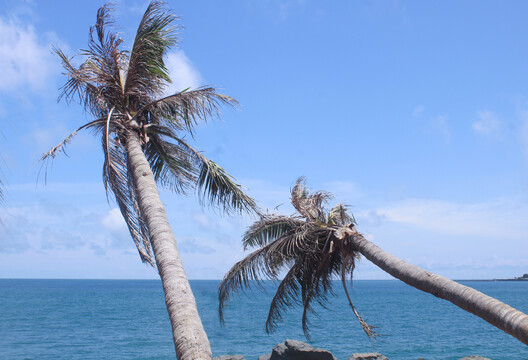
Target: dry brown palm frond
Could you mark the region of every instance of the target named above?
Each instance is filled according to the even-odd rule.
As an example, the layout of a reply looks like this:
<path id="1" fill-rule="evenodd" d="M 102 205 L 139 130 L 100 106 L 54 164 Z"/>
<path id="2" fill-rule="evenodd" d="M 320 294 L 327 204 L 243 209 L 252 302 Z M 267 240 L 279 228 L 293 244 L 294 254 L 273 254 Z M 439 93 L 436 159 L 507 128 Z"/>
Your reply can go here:
<path id="1" fill-rule="evenodd" d="M 337 203 L 328 213 L 328 217 L 327 222 L 331 224 L 340 226 L 344 226 L 348 224 L 355 223 L 354 215 L 348 214 L 347 210 L 348 206 L 344 205 L 345 204 Z"/>
<path id="2" fill-rule="evenodd" d="M 128 168 L 128 158 L 126 150 L 114 138 L 108 137 L 108 143 L 103 139 L 102 147 L 109 150 L 104 151 L 105 159 L 103 170 L 103 180 L 108 198 L 112 192 L 127 225 L 132 238 L 136 246 L 141 259 L 145 263 L 155 266 L 155 262 L 152 254 L 149 231 L 145 224 L 144 217 L 140 210 L 133 180 Z"/>
<path id="3" fill-rule="evenodd" d="M 339 204 L 328 211 L 323 207 L 331 195 L 325 192 L 310 192 L 306 186 L 304 178 L 299 178 L 291 190 L 291 201 L 297 213 L 289 217 L 280 215 L 261 214 L 261 218 L 248 228 L 243 239 L 244 249 L 252 247 L 257 249 L 232 267 L 224 277 L 219 287 L 219 314 L 223 322 L 224 306 L 231 295 L 265 279 L 278 280 L 277 276 L 287 269 L 286 275 L 281 281 L 270 305 L 266 327 L 267 332 L 273 331 L 281 320 L 283 311 L 297 303 L 303 306 L 302 327 L 306 337 L 309 338 L 309 314 L 315 314 L 313 303 L 326 307 L 329 300 L 328 295 L 335 295 L 332 286 L 332 281 L 336 276 L 341 279 L 348 301 L 364 332 L 372 339 L 376 336 L 373 330 L 358 313 L 350 298 L 346 283 L 347 273 L 351 276 L 359 254 L 345 235 L 353 232 L 343 230 L 354 226 L 354 218 L 346 212 L 346 206 Z"/>

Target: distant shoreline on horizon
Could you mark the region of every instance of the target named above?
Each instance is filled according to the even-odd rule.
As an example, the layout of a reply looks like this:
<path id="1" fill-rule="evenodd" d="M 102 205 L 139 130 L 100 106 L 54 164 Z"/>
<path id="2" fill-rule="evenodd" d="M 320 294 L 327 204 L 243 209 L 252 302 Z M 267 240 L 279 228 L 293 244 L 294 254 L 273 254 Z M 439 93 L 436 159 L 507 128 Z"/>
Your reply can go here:
<path id="1" fill-rule="evenodd" d="M 487 282 L 492 281 L 510 281 L 523 282 L 527 282 L 528 280 L 528 279 L 518 279 L 515 278 L 511 279 L 469 279 L 453 280 L 458 282 L 465 281 L 483 281 Z"/>

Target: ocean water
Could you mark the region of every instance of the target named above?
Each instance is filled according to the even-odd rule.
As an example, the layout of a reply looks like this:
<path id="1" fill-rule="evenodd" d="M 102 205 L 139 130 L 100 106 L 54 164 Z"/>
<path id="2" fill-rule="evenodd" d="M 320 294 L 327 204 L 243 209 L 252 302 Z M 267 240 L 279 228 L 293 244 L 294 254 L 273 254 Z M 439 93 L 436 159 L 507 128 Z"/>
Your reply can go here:
<path id="1" fill-rule="evenodd" d="M 0 359 L 172 359 L 174 355 L 170 326 L 164 303 L 164 295 L 159 281 L 93 280 L 16 280 L 0 279 Z M 338 296 L 331 299 L 328 309 L 320 309 L 318 316 L 312 316 L 312 345 L 330 350 L 339 359 L 347 360 L 352 353 L 377 351 L 393 359 L 456 359 L 470 355 L 481 355 L 495 360 L 508 359 L 528 359 L 528 347 L 482 320 L 461 310 L 450 303 L 414 289 L 398 281 L 360 281 L 354 281 L 351 296 L 358 310 L 370 324 L 377 326 L 377 332 L 382 335 L 372 343 L 367 339 L 347 303 L 339 283 L 334 284 Z M 266 334 L 264 327 L 268 308 L 273 292 L 273 283 L 266 284 L 267 293 L 255 291 L 247 295 L 234 296 L 227 308 L 225 327 L 220 326 L 217 313 L 217 281 L 191 281 L 203 322 L 210 339 L 214 355 L 241 354 L 247 359 L 255 359 L 260 355 L 271 352 L 273 346 L 287 339 L 306 341 L 301 330 L 301 311 L 298 307 L 286 313 L 283 324 L 271 335 Z M 463 282 L 524 312 L 528 314 L 528 282 Z"/>

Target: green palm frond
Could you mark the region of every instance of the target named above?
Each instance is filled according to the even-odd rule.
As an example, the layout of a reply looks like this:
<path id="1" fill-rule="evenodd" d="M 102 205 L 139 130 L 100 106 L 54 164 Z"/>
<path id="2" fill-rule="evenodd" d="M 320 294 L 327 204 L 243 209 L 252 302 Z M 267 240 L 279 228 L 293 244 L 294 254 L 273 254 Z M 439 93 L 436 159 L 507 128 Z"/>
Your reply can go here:
<path id="1" fill-rule="evenodd" d="M 126 96 L 130 98 L 132 102 L 138 102 L 129 105 L 138 109 L 146 104 L 140 100 L 146 97 L 159 96 L 163 91 L 166 85 L 171 82 L 168 71 L 165 65 L 164 57 L 168 50 L 177 43 L 178 39 L 177 34 L 179 27 L 173 24 L 178 18 L 169 11 L 166 10 L 163 2 L 153 1 L 149 5 L 139 25 L 130 55 L 127 77 L 124 89 Z"/>
<path id="2" fill-rule="evenodd" d="M 244 234 L 242 242 L 245 250 L 250 247 L 262 246 L 266 245 L 271 241 L 280 237 L 285 233 L 300 225 L 302 220 L 280 215 L 262 215 L 260 219 L 252 224 Z"/>
<path id="3" fill-rule="evenodd" d="M 187 131 L 193 136 L 193 131 L 199 120 L 206 121 L 210 118 L 221 117 L 220 107 L 226 105 L 234 107 L 238 105 L 237 101 L 228 96 L 216 93 L 215 89 L 211 87 L 203 87 L 193 90 L 185 90 L 152 102 L 144 106 L 137 112 L 136 116 L 141 116 L 145 111 L 151 123 L 167 126 L 176 132 L 183 131 Z"/>
<path id="4" fill-rule="evenodd" d="M 342 281 L 348 301 L 364 332 L 371 338 L 376 336 L 371 326 L 367 324 L 357 311 L 350 298 L 345 279 L 347 274 L 352 275 L 355 263 L 359 258 L 359 253 L 353 248 L 352 243 L 344 234 L 344 229 L 354 225 L 353 217 L 347 213 L 346 205 L 338 204 L 327 212 L 324 206 L 331 195 L 324 191 L 312 192 L 306 187 L 305 178 L 299 178 L 291 190 L 291 201 L 297 213 L 289 217 L 280 215 L 261 215 L 260 219 L 250 226 L 243 238 L 244 248 L 261 246 L 232 267 L 224 277 L 219 288 L 219 311 L 222 320 L 224 306 L 232 294 L 251 286 L 252 282 L 267 279 L 277 280 L 277 276 L 287 270 L 286 275 L 282 280 L 271 303 L 266 326 L 267 333 L 273 331 L 281 320 L 283 311 L 289 307 L 299 304 L 303 306 L 302 327 L 305 335 L 309 340 L 310 314 L 315 314 L 314 302 L 325 308 L 328 303 L 330 295 L 335 295 L 332 286 L 333 277 L 340 277 Z"/>
<path id="5" fill-rule="evenodd" d="M 227 212 L 233 211 L 258 213 L 259 209 L 252 198 L 245 194 L 240 184 L 220 166 L 192 147 L 185 141 L 177 136 L 173 129 L 158 125 L 153 125 L 148 128 L 147 134 L 159 148 L 166 149 L 156 154 L 149 154 L 149 147 L 154 145 L 147 145 L 147 157 L 153 166 L 153 172 L 160 183 L 165 186 L 183 192 L 190 188 L 196 189 L 202 204 L 210 204 Z M 171 180 L 168 175 L 174 175 Z M 171 142 L 163 140 L 168 138 Z"/>
<path id="6" fill-rule="evenodd" d="M 202 161 L 200 165 L 201 169 L 197 181 L 197 187 L 202 203 L 210 203 L 226 211 L 251 212 L 257 212 L 258 208 L 254 200 L 244 193 L 240 184 L 220 166 L 212 161 L 202 157 Z"/>
<path id="7" fill-rule="evenodd" d="M 206 158 L 202 153 L 195 150 L 182 139 L 177 139 L 179 145 L 186 148 L 188 154 L 193 160 L 197 170 L 196 188 L 202 204 L 209 203 L 228 212 L 233 211 L 258 213 L 258 208 L 255 202 L 252 198 L 245 194 L 240 184 L 220 166 L 214 162 Z"/>
<path id="8" fill-rule="evenodd" d="M 145 148 L 145 152 L 153 173 L 157 182 L 174 192 L 181 194 L 187 194 L 188 191 L 194 188 L 196 181 L 196 169 L 193 158 L 188 153 L 187 149 L 179 145 L 179 143 L 173 143 L 164 140 L 162 136 L 153 132 L 149 132 L 149 141 Z"/>
<path id="9" fill-rule="evenodd" d="M 281 321 L 283 312 L 287 308 L 297 304 L 302 305 L 301 301 L 299 300 L 300 288 L 299 279 L 303 278 L 300 272 L 303 268 L 295 263 L 281 281 L 271 302 L 266 323 L 266 331 L 269 333 L 275 330 Z"/>

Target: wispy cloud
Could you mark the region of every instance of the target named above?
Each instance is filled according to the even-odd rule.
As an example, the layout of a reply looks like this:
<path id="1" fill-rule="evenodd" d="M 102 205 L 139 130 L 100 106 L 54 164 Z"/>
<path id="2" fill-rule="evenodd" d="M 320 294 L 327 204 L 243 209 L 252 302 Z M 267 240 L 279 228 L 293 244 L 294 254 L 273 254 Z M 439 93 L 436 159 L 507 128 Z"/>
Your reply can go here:
<path id="1" fill-rule="evenodd" d="M 17 20 L 11 19 L 0 18 L 0 67 L 2 70 L 2 75 L 0 78 L 0 91 L 9 91 L 15 88 L 27 86 L 30 90 L 40 90 L 47 84 L 53 70 L 56 65 L 51 54 L 51 44 L 43 39 L 32 25 L 19 23 Z"/>
<path id="2" fill-rule="evenodd" d="M 52 203 L 45 201 L 39 201 L 27 206 L 0 208 L 0 216 L 4 224 L 0 232 L 0 236 L 3 240 L 0 244 L 0 252 L 17 253 L 30 251 L 45 252 L 58 249 L 75 250 L 86 253 L 94 249 L 135 249 L 128 233 L 128 230 L 118 209 L 113 209 L 105 214 L 104 211 L 95 211 L 87 207 L 78 207 L 72 204 L 60 203 Z"/>
<path id="3" fill-rule="evenodd" d="M 418 106 L 413 110 L 412 115 L 415 117 L 421 116 L 425 110 L 425 106 L 421 105 L 419 106 Z"/>
<path id="4" fill-rule="evenodd" d="M 201 229 L 206 230 L 210 230 L 213 225 L 214 221 L 207 215 L 201 212 L 193 212 L 192 217 L 195 222 Z"/>
<path id="5" fill-rule="evenodd" d="M 280 0 L 278 3 L 279 16 L 280 20 L 284 21 L 289 15 L 291 11 L 296 8 L 304 5 L 305 1 L 306 0 Z"/>
<path id="6" fill-rule="evenodd" d="M 520 134 L 520 140 L 523 147 L 525 156 L 528 157 L 528 109 L 526 108 L 520 108 L 518 111 L 518 115 L 521 123 Z"/>
<path id="7" fill-rule="evenodd" d="M 203 81 L 199 71 L 195 68 L 190 60 L 182 50 L 178 50 L 168 53 L 166 63 L 172 82 L 166 90 L 165 93 L 168 95 L 181 91 L 188 88 L 195 88 L 202 85 Z"/>
<path id="8" fill-rule="evenodd" d="M 439 234 L 466 236 L 475 236 L 487 238 L 494 238 L 504 240 L 524 240 L 528 234 L 528 225 L 525 220 L 528 216 L 528 204 L 516 199 L 502 199 L 490 202 L 468 204 L 428 199 L 412 199 L 393 205 L 380 208 L 360 215 L 367 217 L 371 214 L 375 217 L 374 222 L 381 220 L 411 225 L 417 228 L 424 229 Z"/>
<path id="9" fill-rule="evenodd" d="M 448 116 L 446 115 L 440 115 L 431 119 L 430 124 L 431 122 L 431 127 L 438 133 L 442 135 L 445 140 L 445 141 L 449 143 L 451 139 L 451 131 L 448 122 Z"/>
<path id="10" fill-rule="evenodd" d="M 472 128 L 476 133 L 488 136 L 499 133 L 501 126 L 502 122 L 501 121 L 496 114 L 488 110 L 484 110 L 477 113 L 479 119 L 472 124 Z"/>
<path id="11" fill-rule="evenodd" d="M 178 246 L 179 250 L 183 253 L 192 253 L 211 254 L 216 252 L 216 250 L 212 247 L 208 245 L 202 243 L 193 238 L 188 238 L 179 241 L 179 245 Z"/>

